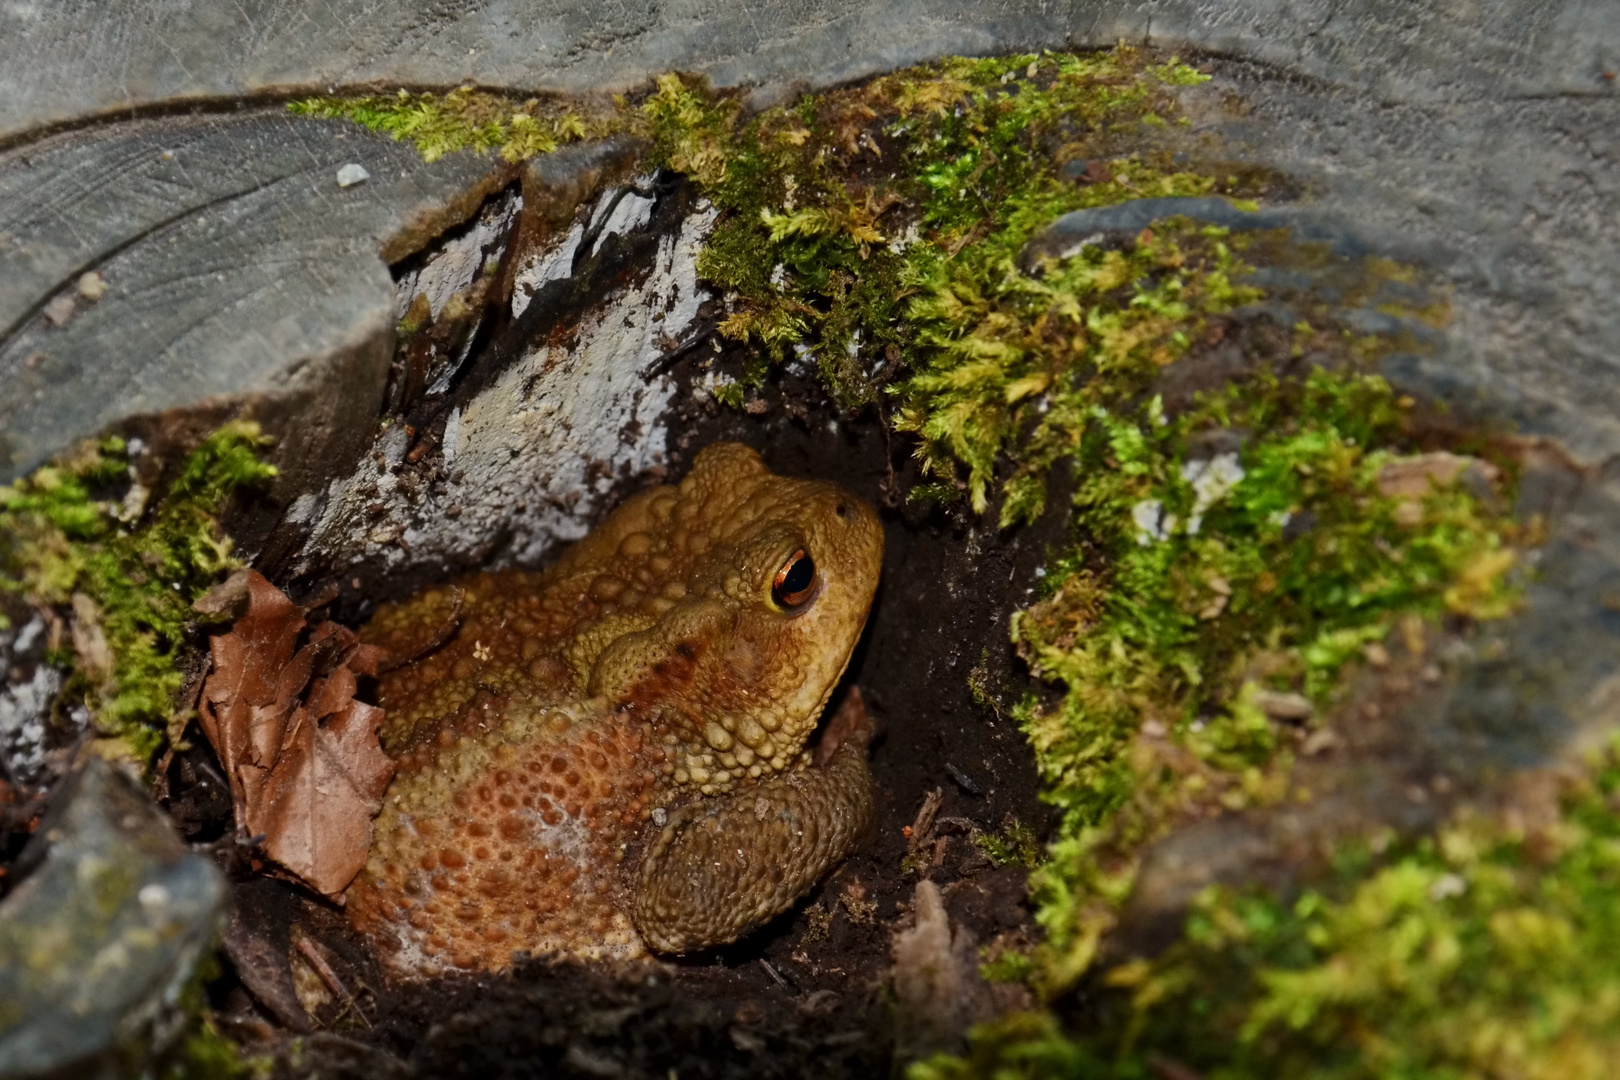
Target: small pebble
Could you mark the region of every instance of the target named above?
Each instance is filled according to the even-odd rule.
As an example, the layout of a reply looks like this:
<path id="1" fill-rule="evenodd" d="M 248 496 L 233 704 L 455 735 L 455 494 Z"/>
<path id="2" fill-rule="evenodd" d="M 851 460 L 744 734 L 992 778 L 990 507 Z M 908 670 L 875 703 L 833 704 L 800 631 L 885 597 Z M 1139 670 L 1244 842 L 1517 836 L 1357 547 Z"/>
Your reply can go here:
<path id="1" fill-rule="evenodd" d="M 100 300 L 108 291 L 108 286 L 104 278 L 97 271 L 90 271 L 81 275 L 78 281 L 77 288 L 79 296 L 92 303 Z"/>
<path id="2" fill-rule="evenodd" d="M 337 182 L 340 188 L 346 188 L 366 182 L 371 177 L 367 169 L 356 163 L 348 163 L 339 168 L 336 175 Z"/>
<path id="3" fill-rule="evenodd" d="M 76 301 L 73 295 L 64 293 L 53 299 L 43 307 L 43 313 L 46 319 L 55 327 L 59 328 L 65 326 L 75 311 Z"/>
<path id="4" fill-rule="evenodd" d="M 950 777 L 965 793 L 975 796 L 982 796 L 983 790 L 962 770 L 948 761 L 944 763 L 944 767 Z"/>

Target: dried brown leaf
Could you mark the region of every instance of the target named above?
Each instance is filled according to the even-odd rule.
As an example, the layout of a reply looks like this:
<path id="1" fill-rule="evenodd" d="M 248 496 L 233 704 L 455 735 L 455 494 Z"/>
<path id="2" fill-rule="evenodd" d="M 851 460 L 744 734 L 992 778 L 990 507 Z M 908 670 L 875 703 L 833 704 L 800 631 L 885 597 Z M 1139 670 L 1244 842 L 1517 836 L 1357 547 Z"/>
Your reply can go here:
<path id="1" fill-rule="evenodd" d="M 239 824 L 244 818 L 244 792 L 237 768 L 245 762 L 270 767 L 279 751 L 287 709 L 275 709 L 281 675 L 293 660 L 297 639 L 304 626 L 303 612 L 261 575 L 249 571 L 247 611 L 226 634 L 215 636 L 211 642 L 212 670 L 204 684 L 198 715 L 204 733 L 220 758 L 231 784 Z"/>
<path id="2" fill-rule="evenodd" d="M 341 892 L 362 866 L 372 838 L 372 821 L 395 767 L 381 749 L 376 734 L 383 712 L 355 699 L 359 675 L 375 675 L 387 652 L 360 643 L 352 631 L 328 620 L 315 627 L 299 648 L 308 609 L 296 605 L 258 573 L 249 571 L 245 579 L 246 611 L 229 632 L 215 637 L 211 644 L 213 666 L 201 694 L 200 721 L 231 782 L 238 826 L 250 835 L 264 835 L 264 851 L 281 866 L 331 897 Z"/>
<path id="3" fill-rule="evenodd" d="M 248 829 L 265 835 L 264 849 L 272 859 L 330 897 L 341 893 L 363 866 L 374 834 L 372 822 L 394 770 L 394 763 L 380 749 L 376 733 L 383 711 L 351 699 L 344 708 L 323 723 L 303 708 L 292 719 L 290 740 L 271 771 L 253 785 L 256 789 L 248 807 Z"/>

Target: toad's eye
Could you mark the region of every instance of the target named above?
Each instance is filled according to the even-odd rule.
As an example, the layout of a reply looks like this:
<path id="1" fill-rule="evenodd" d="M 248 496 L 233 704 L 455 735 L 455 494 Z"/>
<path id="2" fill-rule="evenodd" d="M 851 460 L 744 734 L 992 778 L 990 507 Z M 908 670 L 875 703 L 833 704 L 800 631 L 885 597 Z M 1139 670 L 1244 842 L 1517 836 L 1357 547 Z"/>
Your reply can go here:
<path id="1" fill-rule="evenodd" d="M 794 610 L 809 601 L 815 579 L 815 564 L 805 549 L 798 549 L 785 561 L 775 575 L 770 595 L 777 605 L 785 610 Z"/>

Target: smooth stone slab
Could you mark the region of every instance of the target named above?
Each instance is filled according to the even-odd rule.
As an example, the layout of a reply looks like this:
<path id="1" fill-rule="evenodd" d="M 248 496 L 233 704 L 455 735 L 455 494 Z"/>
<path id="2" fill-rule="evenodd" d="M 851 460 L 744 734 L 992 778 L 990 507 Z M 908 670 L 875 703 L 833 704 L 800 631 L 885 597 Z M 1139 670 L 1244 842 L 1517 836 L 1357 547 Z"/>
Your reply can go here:
<path id="1" fill-rule="evenodd" d="M 296 423 L 283 424 L 284 460 L 315 459 L 348 438 L 357 408 L 376 412 L 392 347 L 394 291 L 387 266 L 476 209 L 484 195 L 512 173 L 499 159 L 463 153 L 425 164 L 413 148 L 345 122 L 292 117 L 278 110 L 235 115 L 156 119 L 60 135 L 0 155 L 0 483 L 26 472 L 77 438 L 94 434 L 129 416 L 152 415 L 205 400 L 263 395 L 298 404 Z M 80 276 L 94 271 L 106 292 L 93 303 L 81 294 Z M 339 170 L 357 164 L 370 175 L 363 182 L 340 185 Z"/>
<path id="2" fill-rule="evenodd" d="M 1620 97 L 1575 95 L 1517 97 L 1484 87 L 1475 98 L 1440 105 L 1279 79 L 1272 72 L 1235 66 L 1192 93 L 1204 102 L 1193 122 L 1239 160 L 1257 160 L 1304 181 L 1307 193 L 1291 211 L 1305 236 L 1346 232 L 1371 251 L 1440 271 L 1452 284 L 1445 346 L 1439 353 L 1389 373 L 1414 391 L 1438 395 L 1460 409 L 1503 418 L 1525 432 L 1556 436 L 1583 460 L 1601 460 L 1620 451 Z M 1243 97 L 1242 115 L 1233 115 L 1227 94 Z M 1620 4 L 1606 6 L 1620 28 Z"/>
<path id="3" fill-rule="evenodd" d="M 92 757 L 67 781 L 13 870 L 27 875 L 0 905 L 0 1076 L 124 1076 L 133 1064 L 120 1051 L 149 1043 L 151 1026 L 174 1009 L 177 998 L 218 925 L 226 904 L 225 879 L 209 860 L 186 852 L 166 817 L 139 790 L 104 761 Z"/>
<path id="4" fill-rule="evenodd" d="M 1588 459 L 1620 451 L 1620 151 L 1618 143 L 1620 2 L 1573 0 L 1542 4 L 1448 0 L 1238 0 L 1217 6 L 1189 0 L 1048 3 L 1043 0 L 808 0 L 750 4 L 729 0 L 620 5 L 515 3 L 460 7 L 391 0 L 369 5 L 284 0 L 217 7 L 190 0 L 143 0 L 117 5 L 14 0 L 0 5 L 0 145 L 43 127 L 167 103 L 373 85 L 481 85 L 580 91 L 624 88 L 669 68 L 702 72 L 721 85 L 756 85 L 754 104 L 783 100 L 795 87 L 824 85 L 942 54 L 1109 45 L 1124 38 L 1232 58 L 1206 88 L 1200 127 L 1223 141 L 1218 152 L 1288 170 L 1341 229 L 1347 222 L 1390 253 L 1443 269 L 1458 284 L 1447 351 L 1408 370 L 1409 381 L 1456 400 L 1472 399 L 1532 431 L 1555 434 Z"/>
<path id="5" fill-rule="evenodd" d="M 625 88 L 669 68 L 701 72 L 721 84 L 828 85 L 947 53 L 985 53 L 1071 45 L 1108 46 L 1121 39 L 1185 43 L 1294 68 L 1305 75 L 1408 99 L 1448 100 L 1605 92 L 1599 76 L 1620 42 L 1620 18 L 1607 0 L 1564 0 L 1560 3 L 1369 0 L 1255 0 L 1214 5 L 1191 0 L 1108 2 L 1029 0 L 684 0 L 603 4 L 517 0 L 502 4 L 449 5 L 400 0 L 371 3 L 262 0 L 222 5 L 199 0 L 131 0 L 123 3 L 10 0 L 0 10 L 0 142 L 28 130 L 168 101 L 213 99 L 378 82 L 396 85 L 488 85 L 576 92 Z"/>

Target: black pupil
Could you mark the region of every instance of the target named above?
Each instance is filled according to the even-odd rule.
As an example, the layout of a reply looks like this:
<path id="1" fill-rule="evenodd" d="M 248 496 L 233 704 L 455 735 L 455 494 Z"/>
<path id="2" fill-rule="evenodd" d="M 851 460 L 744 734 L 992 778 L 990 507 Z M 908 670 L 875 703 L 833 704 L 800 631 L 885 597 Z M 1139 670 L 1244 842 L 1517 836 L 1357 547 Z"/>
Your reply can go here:
<path id="1" fill-rule="evenodd" d="M 773 589 L 773 596 L 776 601 L 784 606 L 794 606 L 804 599 L 803 594 L 813 582 L 815 570 L 813 560 L 806 554 L 797 557 L 779 573 L 777 581 Z"/>

